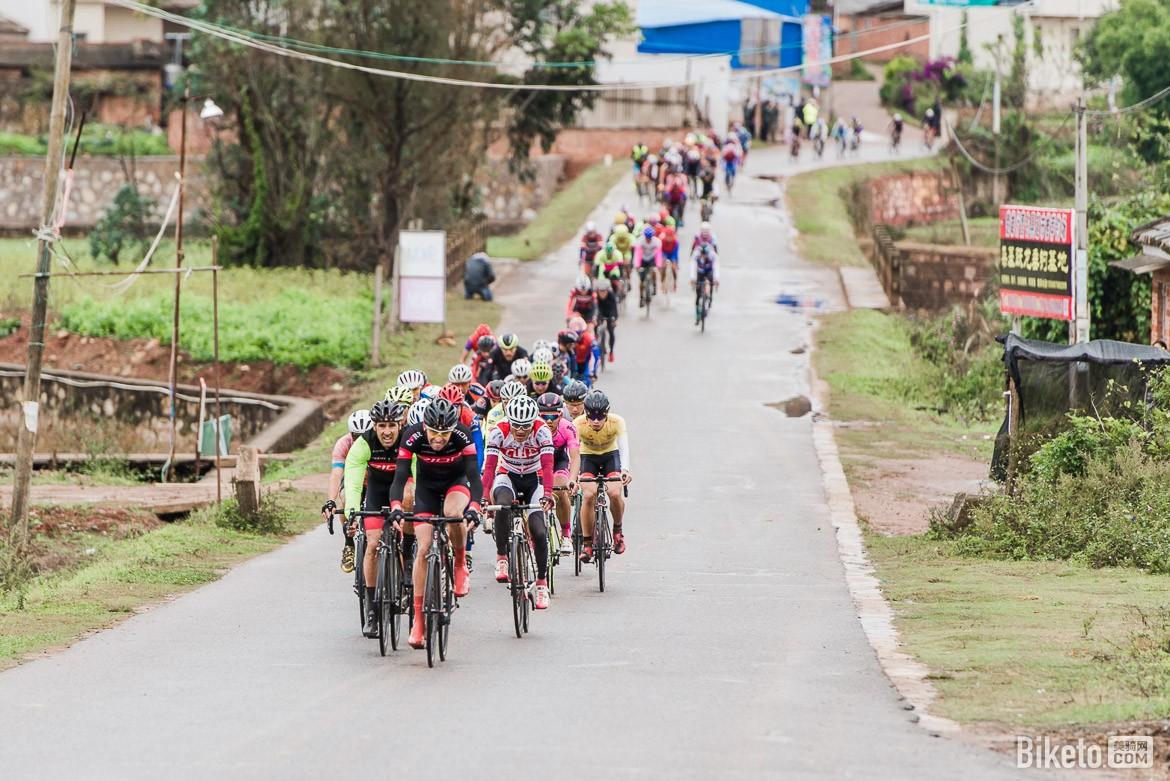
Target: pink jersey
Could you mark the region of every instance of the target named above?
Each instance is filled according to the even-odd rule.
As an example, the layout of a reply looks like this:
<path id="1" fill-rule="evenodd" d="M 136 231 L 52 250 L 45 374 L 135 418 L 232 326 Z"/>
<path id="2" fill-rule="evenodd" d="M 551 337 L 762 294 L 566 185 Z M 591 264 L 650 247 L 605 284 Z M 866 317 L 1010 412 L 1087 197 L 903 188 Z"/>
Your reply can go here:
<path id="1" fill-rule="evenodd" d="M 652 265 L 660 268 L 663 264 L 662 247 L 661 241 L 657 238 L 652 238 L 648 243 L 643 240 L 635 242 L 633 250 L 633 264 L 635 268 Z M 648 255 L 652 256 L 652 260 L 646 259 Z"/>
<path id="2" fill-rule="evenodd" d="M 351 448 L 354 441 L 353 435 L 347 433 L 338 439 L 333 447 L 331 463 L 332 468 L 344 468 L 347 455 Z"/>
<path id="3" fill-rule="evenodd" d="M 553 436 L 553 442 L 554 450 L 559 452 L 563 449 L 576 449 L 580 446 L 578 433 L 576 428 L 572 421 L 562 416 L 558 421 L 557 429 Z"/>

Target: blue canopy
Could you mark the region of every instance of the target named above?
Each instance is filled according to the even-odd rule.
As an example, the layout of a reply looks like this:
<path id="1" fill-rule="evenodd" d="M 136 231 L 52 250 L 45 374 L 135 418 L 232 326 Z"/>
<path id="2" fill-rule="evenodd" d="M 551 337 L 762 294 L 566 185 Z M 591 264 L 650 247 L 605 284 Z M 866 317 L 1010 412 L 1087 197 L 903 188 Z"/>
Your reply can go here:
<path id="1" fill-rule="evenodd" d="M 800 65 L 803 61 L 803 38 L 800 18 L 770 10 L 763 6 L 807 7 L 807 0 L 759 0 L 755 2 L 742 2 L 738 0 L 640 0 L 637 7 L 637 21 L 642 33 L 642 40 L 638 46 L 638 52 L 660 54 L 705 54 L 730 53 L 732 68 L 748 67 L 741 62 L 739 54 L 744 47 L 742 21 L 746 19 L 779 21 L 780 40 L 775 43 L 779 52 L 773 52 L 770 65 L 783 67 Z"/>

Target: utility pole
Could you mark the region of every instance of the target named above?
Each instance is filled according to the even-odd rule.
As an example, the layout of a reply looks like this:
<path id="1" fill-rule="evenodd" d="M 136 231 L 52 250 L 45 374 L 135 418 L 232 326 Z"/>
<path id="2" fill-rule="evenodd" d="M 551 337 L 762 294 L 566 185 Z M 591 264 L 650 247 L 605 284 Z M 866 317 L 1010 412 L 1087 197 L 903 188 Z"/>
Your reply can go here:
<path id="1" fill-rule="evenodd" d="M 997 39 L 995 47 L 995 75 L 993 89 L 993 106 L 992 129 L 994 137 L 994 166 L 996 171 L 993 175 L 993 191 L 992 200 L 996 209 L 1000 204 L 1000 162 L 1001 140 L 1001 48 L 1003 39 L 1001 34 Z"/>
<path id="2" fill-rule="evenodd" d="M 19 428 L 11 516 L 10 521 L 18 555 L 22 555 L 27 544 L 27 507 L 38 422 L 45 326 L 48 302 L 50 263 L 49 231 L 56 205 L 64 151 L 64 132 L 73 45 L 73 24 L 76 0 L 62 0 L 59 33 L 56 46 L 56 57 L 48 143 L 44 171 L 44 188 L 37 248 L 37 271 L 34 281 L 34 299 L 22 396 L 22 423 Z"/>
<path id="3" fill-rule="evenodd" d="M 1087 116 L 1083 95 L 1078 100 L 1076 108 L 1077 122 L 1076 165 L 1075 178 L 1076 242 L 1077 246 L 1074 283 L 1075 309 L 1075 331 L 1071 335 L 1077 344 L 1089 342 L 1090 334 L 1090 312 L 1088 302 L 1088 245 L 1087 212 L 1088 189 L 1087 176 Z"/>
<path id="4" fill-rule="evenodd" d="M 180 340 L 180 313 L 182 274 L 175 273 L 175 281 L 172 332 L 172 340 L 169 363 L 170 421 L 171 436 L 167 467 L 163 475 L 164 482 L 169 481 L 174 472 L 174 462 L 177 432 L 177 365 Z M 183 238 L 185 179 L 186 169 L 187 118 L 190 88 L 188 83 L 184 88 L 182 103 L 180 138 L 180 161 L 178 205 L 176 227 L 176 269 L 181 268 L 184 260 Z"/>

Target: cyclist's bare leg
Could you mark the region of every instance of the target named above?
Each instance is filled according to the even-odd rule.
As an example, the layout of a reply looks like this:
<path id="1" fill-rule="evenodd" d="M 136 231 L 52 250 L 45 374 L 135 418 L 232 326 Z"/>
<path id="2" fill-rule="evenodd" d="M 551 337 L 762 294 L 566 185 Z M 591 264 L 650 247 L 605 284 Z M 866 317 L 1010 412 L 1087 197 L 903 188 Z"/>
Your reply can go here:
<path id="1" fill-rule="evenodd" d="M 582 495 L 581 517 L 582 531 L 582 535 L 587 539 L 591 539 L 593 534 L 595 517 L 594 518 L 596 495 L 597 497 L 598 484 L 590 482 L 586 482 L 581 485 Z"/>
<path id="2" fill-rule="evenodd" d="M 618 482 L 608 483 L 606 488 L 610 501 L 610 509 L 613 519 L 613 525 L 615 529 L 620 529 L 624 513 L 624 500 L 622 494 L 622 484 Z"/>
<path id="3" fill-rule="evenodd" d="M 467 526 L 463 521 L 448 524 L 448 533 L 454 553 L 454 563 L 457 568 L 465 566 L 466 552 Z M 460 492 L 451 492 L 444 499 L 443 514 L 448 517 L 460 517 L 470 504 L 470 497 Z"/>
<path id="4" fill-rule="evenodd" d="M 567 490 L 554 491 L 555 512 L 561 525 L 562 530 L 568 528 L 571 515 L 571 499 Z M 568 475 L 558 474 L 554 476 L 554 486 L 560 488 L 568 485 Z"/>
<path id="5" fill-rule="evenodd" d="M 382 529 L 367 529 L 366 534 L 367 540 L 367 544 L 362 564 L 366 586 L 372 587 L 376 584 L 377 572 L 377 549 L 382 533 Z"/>

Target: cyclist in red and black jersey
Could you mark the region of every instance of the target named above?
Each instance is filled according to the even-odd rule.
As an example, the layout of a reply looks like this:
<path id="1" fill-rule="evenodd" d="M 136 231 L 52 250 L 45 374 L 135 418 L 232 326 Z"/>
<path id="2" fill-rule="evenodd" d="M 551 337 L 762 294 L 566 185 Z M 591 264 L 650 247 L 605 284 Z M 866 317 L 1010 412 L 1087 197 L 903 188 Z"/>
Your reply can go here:
<path id="1" fill-rule="evenodd" d="M 579 314 L 587 323 L 593 321 L 596 313 L 597 300 L 594 292 L 591 277 L 582 274 L 577 280 L 573 289 L 570 293 L 565 315 L 566 321 Z"/>
<path id="2" fill-rule="evenodd" d="M 390 491 L 391 521 L 400 526 L 403 518 L 402 499 L 412 459 L 416 458 L 414 516 L 462 517 L 465 522 L 478 523 L 482 492 L 473 433 L 459 422 L 460 411 L 444 398 L 436 397 L 426 409 L 422 423 L 410 426 L 403 432 L 397 460 L 395 479 Z M 432 541 L 430 524 L 415 519 L 417 547 L 413 575 L 415 616 L 421 616 L 426 574 L 426 557 Z M 460 522 L 447 525 L 454 556 L 454 594 L 465 597 L 469 591 L 469 574 L 466 563 L 467 524 Z M 413 624 L 409 641 L 413 648 L 423 648 L 423 621 L 417 619 Z"/>
<path id="3" fill-rule="evenodd" d="M 585 232 L 581 239 L 579 260 L 585 274 L 591 273 L 594 255 L 604 247 L 606 239 L 604 235 L 597 231 L 595 222 L 590 221 L 585 224 Z"/>

